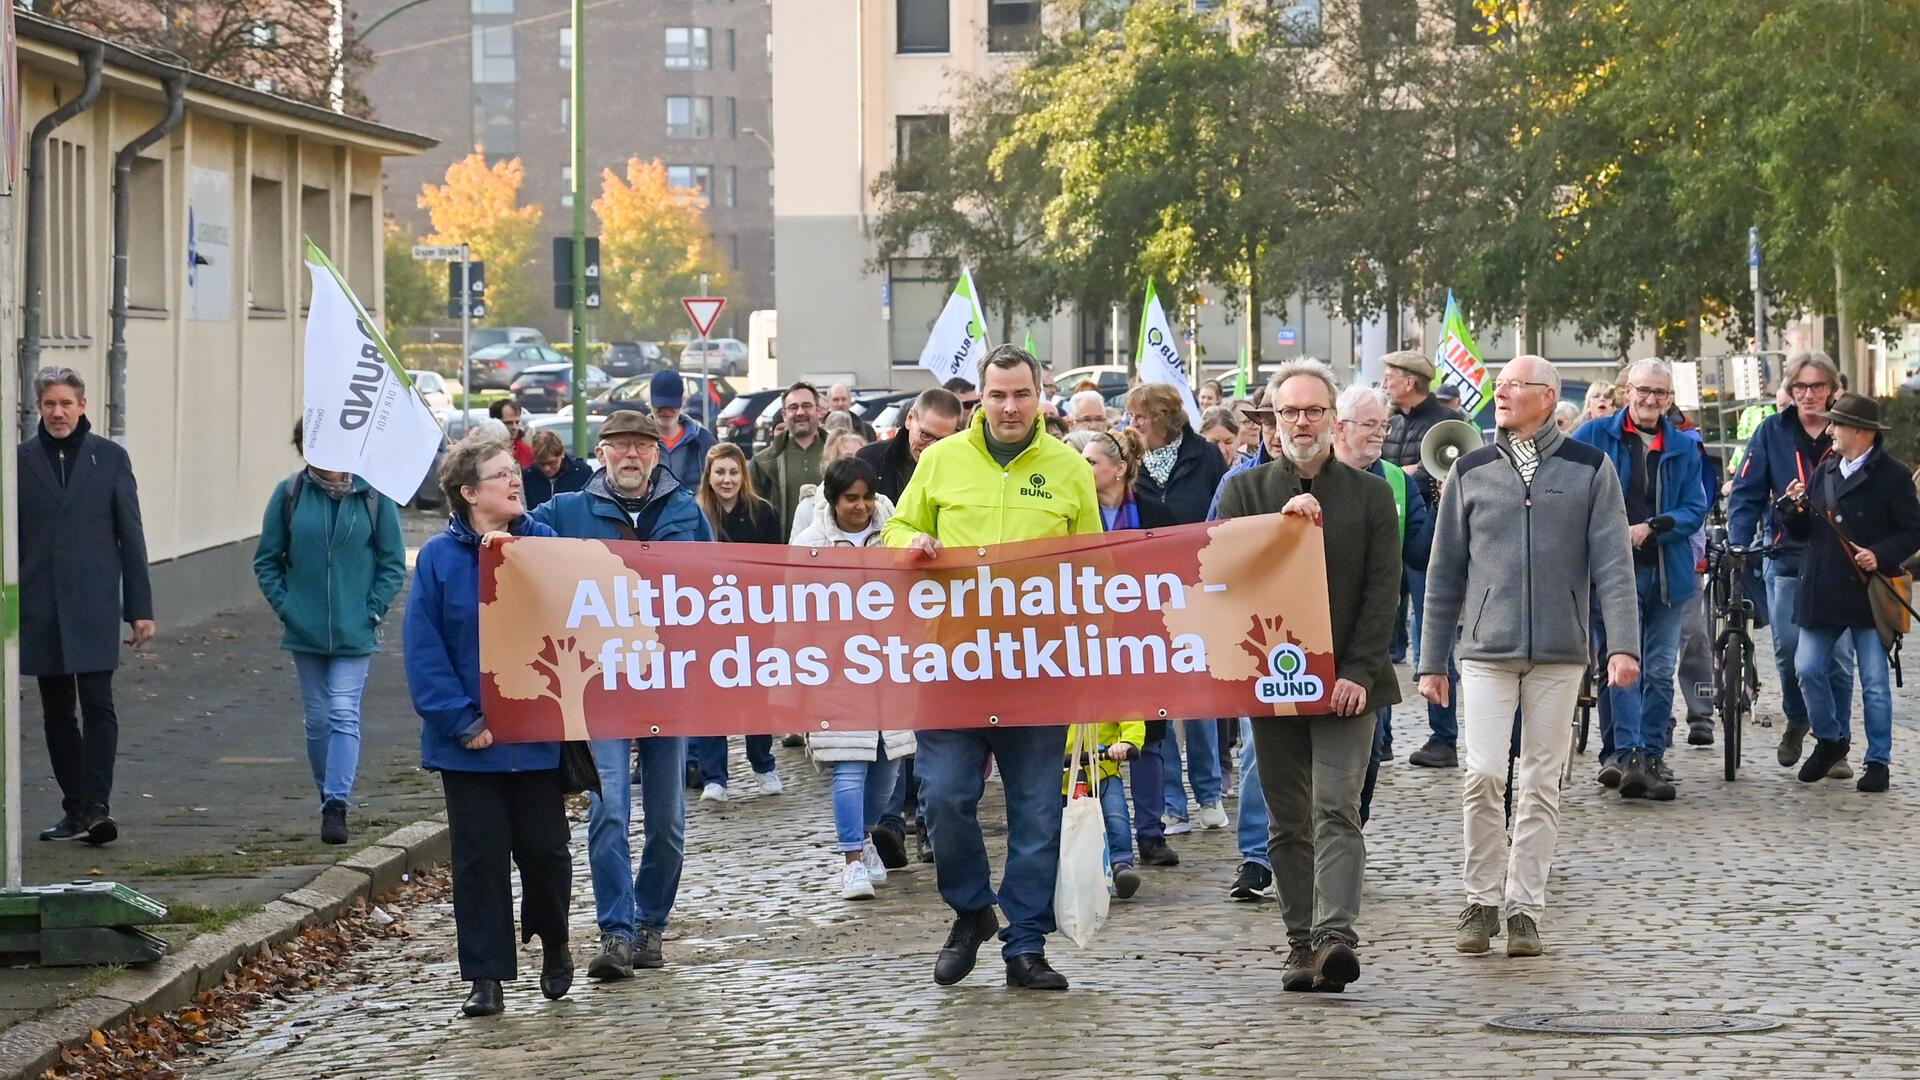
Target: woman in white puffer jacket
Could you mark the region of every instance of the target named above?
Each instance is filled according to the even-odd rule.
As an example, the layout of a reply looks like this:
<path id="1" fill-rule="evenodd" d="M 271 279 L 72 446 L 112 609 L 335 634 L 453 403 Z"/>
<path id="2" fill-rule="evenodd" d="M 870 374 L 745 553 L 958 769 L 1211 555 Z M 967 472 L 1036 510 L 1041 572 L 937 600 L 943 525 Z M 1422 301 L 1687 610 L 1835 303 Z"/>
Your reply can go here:
<path id="1" fill-rule="evenodd" d="M 874 883 L 885 882 L 887 871 L 875 844 L 875 828 L 895 787 L 902 760 L 916 751 L 916 741 L 911 730 L 823 730 L 807 734 L 808 754 L 818 763 L 831 763 L 833 770 L 833 804 L 838 847 L 846 862 L 839 879 L 843 899 L 872 899 Z M 821 487 L 826 510 L 794 537 L 794 545 L 810 547 L 877 547 L 886 516 L 876 504 L 877 477 L 870 463 L 846 456 L 826 467 Z M 891 842 L 898 843 L 891 834 L 881 833 Z"/>

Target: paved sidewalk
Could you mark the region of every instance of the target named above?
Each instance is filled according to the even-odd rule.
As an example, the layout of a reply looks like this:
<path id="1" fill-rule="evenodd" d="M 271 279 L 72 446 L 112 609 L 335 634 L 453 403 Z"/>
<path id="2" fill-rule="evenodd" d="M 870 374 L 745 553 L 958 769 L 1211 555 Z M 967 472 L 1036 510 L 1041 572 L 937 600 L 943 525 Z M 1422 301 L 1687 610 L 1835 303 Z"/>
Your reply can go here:
<path id="1" fill-rule="evenodd" d="M 351 823 L 353 842 L 342 848 L 319 843 L 318 801 L 307 762 L 297 681 L 289 655 L 279 649 L 281 626 L 263 600 L 195 626 L 171 627 L 162 614 L 160 635 L 145 650 L 126 650 L 114 683 L 120 734 L 113 807 L 121 838 L 108 846 L 38 842 L 38 831 L 61 816 L 60 795 L 48 762 L 37 686 L 28 678 L 22 701 L 24 865 L 28 885 L 88 878 L 125 882 L 172 906 L 184 921 L 157 931 L 178 945 L 197 932 L 229 923 L 314 877 L 380 835 L 442 809 L 438 785 L 418 767 L 419 724 L 408 699 L 398 637 L 406 592 L 401 592 L 382 653 L 373 662 L 363 705 L 362 756 Z M 0 968 L 0 1030 L 103 986 L 111 968 Z M 415 548 L 442 526 L 432 518 L 403 514 L 408 545 Z"/>
<path id="2" fill-rule="evenodd" d="M 1920 967 L 1920 906 L 1910 902 L 1920 870 L 1920 775 L 1899 766 L 1920 756 L 1919 689 L 1899 690 L 1894 791 L 1867 797 L 1841 781 L 1802 786 L 1773 762 L 1774 730 L 1753 730 L 1741 780 L 1721 781 L 1719 748 L 1674 753 L 1682 794 L 1674 804 L 1627 803 L 1595 784 L 1592 754 L 1580 759 L 1563 803 L 1563 833 L 1541 959 L 1460 956 L 1451 947 L 1460 894 L 1460 774 L 1405 765 L 1425 718 L 1413 705 L 1398 710 L 1400 761 L 1384 768 L 1372 823 L 1361 980 L 1341 996 L 1280 993 L 1281 930 L 1274 904 L 1232 904 L 1224 894 L 1237 864 L 1231 828 L 1174 838 L 1183 865 L 1144 871 L 1146 884 L 1087 951 L 1055 936 L 1049 955 L 1075 986 L 1064 996 L 1006 991 L 994 947 L 962 986 L 938 988 L 929 975 L 948 923 L 929 868 L 916 867 L 885 883 L 872 903 L 838 899 L 828 784 L 795 750 L 776 749 L 789 793 L 759 797 L 735 746 L 735 802 L 689 809 L 687 872 L 667 947 L 670 967 L 621 985 L 581 985 L 562 1003 L 542 1002 L 533 986 L 539 947 L 527 950 L 502 1019 L 462 1020 L 449 909 L 410 912 L 415 939 L 365 954 L 336 985 L 266 1008 L 243 1038 L 215 1050 L 205 1077 L 286 1080 L 315 1077 L 634 1076 L 1096 1076 L 1280 1075 L 1473 1077 L 1920 1075 L 1920 1007 L 1911 973 Z M 1786 1025 L 1766 1034 L 1658 1039 L 1495 1035 L 1482 1025 L 1498 1014 L 1571 1010 L 1692 1010 L 1765 1015 Z M 574 948 L 583 966 L 594 936 L 582 830 L 575 830 Z M 990 785 L 983 821 L 999 817 L 997 786 Z"/>

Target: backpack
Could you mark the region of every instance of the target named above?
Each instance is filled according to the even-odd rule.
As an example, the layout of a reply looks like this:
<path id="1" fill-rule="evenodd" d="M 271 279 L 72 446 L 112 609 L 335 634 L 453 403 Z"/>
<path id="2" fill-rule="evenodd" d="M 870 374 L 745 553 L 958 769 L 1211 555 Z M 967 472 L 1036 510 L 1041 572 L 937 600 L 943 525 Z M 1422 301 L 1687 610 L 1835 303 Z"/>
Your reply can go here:
<path id="1" fill-rule="evenodd" d="M 291 527 L 295 509 L 307 481 L 306 469 L 301 469 L 289 476 L 281 485 L 283 495 L 282 512 L 283 529 L 291 538 Z M 370 531 L 377 527 L 379 493 L 370 486 L 362 492 L 370 525 Z"/>

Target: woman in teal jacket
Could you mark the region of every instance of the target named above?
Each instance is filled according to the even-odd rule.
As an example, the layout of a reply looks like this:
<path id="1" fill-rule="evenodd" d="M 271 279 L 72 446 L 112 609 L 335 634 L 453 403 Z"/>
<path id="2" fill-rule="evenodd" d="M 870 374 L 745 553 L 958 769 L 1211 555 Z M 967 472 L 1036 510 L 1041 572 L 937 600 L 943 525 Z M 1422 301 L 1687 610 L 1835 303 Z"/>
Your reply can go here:
<path id="1" fill-rule="evenodd" d="M 306 467 L 276 486 L 266 508 L 253 565 L 263 594 L 284 625 L 282 647 L 292 654 L 302 693 L 308 758 L 322 803 L 321 840 L 342 845 L 348 840 L 346 816 L 359 757 L 361 700 L 372 654 L 380 648 L 380 626 L 406 575 L 405 551 L 396 505 L 354 475 Z M 301 444 L 298 424 L 294 443 Z"/>

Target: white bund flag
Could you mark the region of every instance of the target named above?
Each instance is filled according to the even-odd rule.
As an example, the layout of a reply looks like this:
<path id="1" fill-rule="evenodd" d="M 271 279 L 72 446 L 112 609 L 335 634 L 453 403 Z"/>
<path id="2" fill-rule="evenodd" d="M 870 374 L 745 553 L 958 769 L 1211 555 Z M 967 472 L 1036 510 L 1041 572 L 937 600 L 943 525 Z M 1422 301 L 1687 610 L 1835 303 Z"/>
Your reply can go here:
<path id="1" fill-rule="evenodd" d="M 989 351 L 985 335 L 985 323 L 970 275 L 970 269 L 964 269 L 961 277 L 932 329 L 919 361 L 920 366 L 930 371 L 942 383 L 953 378 L 961 378 L 971 385 L 977 385 L 979 365 Z"/>
<path id="2" fill-rule="evenodd" d="M 1147 290 L 1143 311 L 1142 330 L 1137 346 L 1136 363 L 1139 378 L 1142 383 L 1157 382 L 1172 385 L 1180 392 L 1189 423 L 1198 431 L 1201 420 L 1201 411 L 1187 377 L 1175 343 L 1176 339 L 1151 280 Z"/>
<path id="3" fill-rule="evenodd" d="M 417 494 L 445 434 L 378 330 L 322 251 L 308 238 L 304 255 L 312 280 L 312 296 L 305 340 L 303 455 L 308 464 L 319 469 L 348 472 L 362 477 L 374 488 L 403 506 Z"/>

